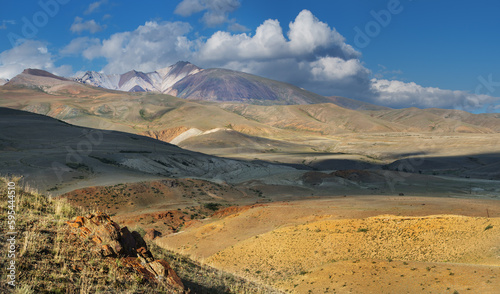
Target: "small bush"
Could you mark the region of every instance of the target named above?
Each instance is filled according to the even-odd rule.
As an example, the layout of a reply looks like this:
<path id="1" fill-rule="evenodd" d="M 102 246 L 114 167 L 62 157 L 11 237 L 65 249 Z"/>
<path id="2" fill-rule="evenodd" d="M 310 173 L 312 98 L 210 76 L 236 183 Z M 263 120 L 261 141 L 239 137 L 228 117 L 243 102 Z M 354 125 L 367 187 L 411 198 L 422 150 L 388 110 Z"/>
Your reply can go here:
<path id="1" fill-rule="evenodd" d="M 218 210 L 221 205 L 222 204 L 216 203 L 211 203 L 213 202 L 204 204 L 204 207 L 210 210 L 214 211 Z"/>

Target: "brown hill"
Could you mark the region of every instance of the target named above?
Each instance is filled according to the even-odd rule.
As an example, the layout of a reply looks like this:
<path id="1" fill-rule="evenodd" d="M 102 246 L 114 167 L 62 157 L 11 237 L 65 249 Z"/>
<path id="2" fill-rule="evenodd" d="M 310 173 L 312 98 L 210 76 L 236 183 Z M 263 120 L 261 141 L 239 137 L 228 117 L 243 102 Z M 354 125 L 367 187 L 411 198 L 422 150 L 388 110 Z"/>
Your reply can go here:
<path id="1" fill-rule="evenodd" d="M 390 108 L 388 107 L 376 105 L 369 103 L 364 102 L 357 100 L 339 96 L 332 96 L 327 98 L 331 99 L 331 103 L 333 103 L 341 107 L 354 110 L 389 110 Z"/>
<path id="2" fill-rule="evenodd" d="M 244 101 L 248 99 L 279 101 L 288 97 L 290 103 L 301 104 L 333 101 L 350 108 L 360 109 L 361 111 L 347 109 L 331 103 L 307 105 L 284 105 L 262 106 L 244 104 L 216 103 L 194 103 L 160 94 L 133 94 L 90 87 L 58 77 L 40 70 L 27 70 L 13 79 L 0 90 L 1 98 L 0 103 L 4 106 L 19 108 L 47 115 L 81 125 L 93 127 L 106 123 L 112 128 L 156 136 L 173 128 L 196 128 L 203 131 L 230 126 L 244 134 L 269 137 L 281 133 L 300 131 L 323 135 L 350 132 L 427 132 L 460 133 L 488 133 L 500 131 L 500 116 L 493 114 L 475 114 L 452 110 L 408 108 L 404 109 L 362 110 L 362 109 L 381 109 L 372 105 L 338 97 L 327 98 L 281 83 L 242 73 L 219 69 L 209 69 L 189 76 L 180 81 L 177 95 L 184 98 Z M 21 106 L 16 99 L 22 89 L 13 87 L 14 85 L 32 87 L 44 91 L 24 92 L 26 99 Z M 39 98 L 50 98 L 44 92 L 55 95 L 49 102 Z M 234 86 L 241 82 L 249 87 Z M 286 86 L 288 90 L 276 90 Z M 197 79 L 197 82 L 190 82 L 189 79 Z M 200 85 L 193 88 L 189 85 Z"/>
<path id="3" fill-rule="evenodd" d="M 435 109 L 420 109 L 412 107 L 413 108 L 375 111 L 367 111 L 370 116 L 390 122 L 402 125 L 406 127 L 407 131 L 418 132 L 436 132 L 459 133 L 488 133 L 499 132 L 500 128 L 500 116 L 493 114 L 473 114 L 462 111 L 455 110 Z"/>
<path id="4" fill-rule="evenodd" d="M 29 88 L 51 94 L 59 95 L 64 94 L 77 95 L 96 94 L 96 92 L 93 88 L 85 86 L 81 84 L 53 74 L 43 70 L 35 69 L 26 69 L 20 74 L 8 81 L 2 88 L 8 91 L 11 90 L 15 91 L 21 88 Z"/>
<path id="5" fill-rule="evenodd" d="M 346 109 L 330 103 L 306 105 L 274 106 L 260 106 L 244 104 L 222 104 L 220 107 L 249 119 L 272 126 L 276 128 L 301 132 L 307 132 L 324 135 L 329 135 L 337 133 L 354 132 L 387 132 L 404 131 L 406 127 L 378 119 L 357 111 Z"/>
<path id="6" fill-rule="evenodd" d="M 58 193 L 75 189 L 79 185 L 87 186 L 122 183 L 128 181 L 135 182 L 146 179 L 156 179 L 164 177 L 196 177 L 224 181 L 244 181 L 291 169 L 262 163 L 250 163 L 210 156 L 185 150 L 173 145 L 146 137 L 114 131 L 104 131 L 73 126 L 46 116 L 0 107 L 0 150 L 5 151 L 0 156 L 9 173 L 24 175 L 25 180 L 43 189 L 49 189 Z"/>

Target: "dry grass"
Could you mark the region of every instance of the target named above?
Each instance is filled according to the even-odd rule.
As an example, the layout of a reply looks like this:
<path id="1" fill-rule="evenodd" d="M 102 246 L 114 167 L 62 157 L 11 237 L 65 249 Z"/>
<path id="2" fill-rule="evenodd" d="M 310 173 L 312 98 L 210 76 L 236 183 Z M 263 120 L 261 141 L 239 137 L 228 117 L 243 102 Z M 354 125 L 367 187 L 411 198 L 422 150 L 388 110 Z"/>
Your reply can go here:
<path id="1" fill-rule="evenodd" d="M 430 217 L 405 217 L 383 216 L 361 219 L 331 220 L 314 222 L 309 224 L 286 227 L 248 239 L 215 254 L 206 260 L 208 264 L 288 290 L 294 290 L 295 285 L 305 285 L 301 289 L 317 289 L 321 285 L 329 284 L 331 279 L 326 273 L 334 274 L 337 262 L 350 264 L 370 261 L 390 263 L 394 261 L 401 263 L 450 263 L 452 268 L 458 264 L 475 266 L 479 265 L 491 267 L 494 276 L 500 274 L 500 252 L 497 246 L 500 242 L 500 218 L 485 218 L 443 215 Z M 368 275 L 377 274 L 376 270 L 356 265 L 354 268 L 343 266 L 348 271 L 360 272 Z M 489 291 L 500 285 L 500 280 L 477 276 L 484 282 L 491 280 Z M 398 270 L 394 270 L 382 281 L 391 283 L 397 280 Z M 461 279 L 452 282 L 461 286 L 467 285 L 470 281 Z M 460 270 L 460 276 L 467 276 L 468 271 Z M 317 277 L 324 269 L 323 280 Z M 337 279 L 347 281 L 345 277 L 339 275 Z M 438 292 L 446 289 L 435 288 Z"/>
<path id="2" fill-rule="evenodd" d="M 16 261 L 18 286 L 13 290 L 3 282 L 0 286 L 0 292 L 5 293 L 159 293 L 171 293 L 168 286 L 146 281 L 132 269 L 123 267 L 118 259 L 102 258 L 95 255 L 91 249 L 93 245 L 87 240 L 82 240 L 71 233 L 70 227 L 66 225 L 64 221 L 89 212 L 72 206 L 65 200 L 48 198 L 29 188 L 22 188 L 16 190 L 18 205 L 17 212 L 16 228 L 19 233 L 17 246 L 16 250 L 18 254 Z M 203 266 L 184 257 L 164 252 L 157 246 L 149 244 L 155 256 L 171 262 L 173 267 L 187 286 L 192 287 L 195 293 L 262 293 L 264 287 L 209 267 Z M 5 195 L 6 179 L 0 177 L 1 195 Z M 6 244 L 6 236 L 3 231 L 5 227 L 2 227 L 1 242 Z M 2 259 L 1 267 L 5 269 L 7 260 L 5 253 Z M 0 218 L 2 222 L 6 221 L 6 213 L 1 213 Z M 7 207 L 7 201 L 1 203 L 4 212 Z"/>

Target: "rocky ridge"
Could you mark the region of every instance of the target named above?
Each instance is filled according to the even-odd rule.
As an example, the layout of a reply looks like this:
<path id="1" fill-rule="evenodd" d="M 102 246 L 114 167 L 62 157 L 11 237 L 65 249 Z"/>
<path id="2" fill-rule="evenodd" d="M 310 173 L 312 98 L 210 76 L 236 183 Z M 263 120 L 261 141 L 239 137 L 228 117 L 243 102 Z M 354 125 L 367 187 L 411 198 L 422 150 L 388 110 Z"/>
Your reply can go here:
<path id="1" fill-rule="evenodd" d="M 188 62 L 181 61 L 166 68 L 160 69 L 153 72 L 146 73 L 134 70 L 132 70 L 123 74 L 108 74 L 92 71 L 88 71 L 73 80 L 81 83 L 89 85 L 113 90 L 117 90 L 131 92 L 155 92 L 166 93 L 177 82 L 185 77 L 202 71 L 202 69 Z"/>

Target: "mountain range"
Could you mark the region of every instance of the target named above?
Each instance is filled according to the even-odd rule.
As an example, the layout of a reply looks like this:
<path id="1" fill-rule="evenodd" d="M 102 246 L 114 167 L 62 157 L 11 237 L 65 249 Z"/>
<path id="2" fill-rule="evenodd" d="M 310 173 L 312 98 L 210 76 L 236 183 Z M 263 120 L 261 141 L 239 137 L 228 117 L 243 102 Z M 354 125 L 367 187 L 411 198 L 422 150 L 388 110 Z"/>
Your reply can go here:
<path id="1" fill-rule="evenodd" d="M 88 71 L 73 79 L 76 82 L 106 89 L 130 92 L 152 92 L 168 94 L 182 98 L 194 100 L 217 101 L 215 102 L 228 101 L 241 102 L 255 104 L 294 104 L 337 103 L 347 106 L 353 105 L 357 108 L 375 110 L 388 109 L 370 104 L 341 97 L 327 97 L 310 92 L 290 84 L 232 70 L 218 68 L 204 69 L 185 61 L 181 61 L 168 67 L 147 73 L 133 70 L 123 74 L 105 74 L 93 71 Z"/>
<path id="2" fill-rule="evenodd" d="M 74 80 L 81 83 L 103 88 L 131 92 L 155 92 L 164 93 L 168 92 L 175 83 L 187 76 L 195 74 L 203 70 L 202 69 L 188 62 L 179 62 L 171 66 L 148 73 L 132 70 L 123 74 L 110 74 L 108 75 L 93 71 L 88 71 L 77 77 Z"/>
<path id="3" fill-rule="evenodd" d="M 451 152 L 455 155 L 496 153 L 498 149 L 497 139 L 500 132 L 500 114 L 473 114 L 458 110 L 409 108 L 405 109 L 389 109 L 342 97 L 322 97 L 331 102 L 299 105 L 278 105 L 292 103 L 278 99 L 274 105 L 259 105 L 262 101 L 246 100 L 223 102 L 201 100 L 201 93 L 233 92 L 242 93 L 249 90 L 247 81 L 251 79 L 261 89 L 274 85 L 281 86 L 271 90 L 270 95 L 287 90 L 306 94 L 313 98 L 319 96 L 290 85 L 228 70 L 205 70 L 185 77 L 172 86 L 180 91 L 177 95 L 198 93 L 199 98 L 185 99 L 155 92 L 125 92 L 87 85 L 40 70 L 28 69 L 0 87 L 0 106 L 46 115 L 77 126 L 118 131 L 151 137 L 193 151 L 220 156 L 252 160 L 256 158 L 291 164 L 307 163 L 311 168 L 319 166 L 323 169 L 339 168 L 339 164 L 352 167 L 360 160 L 384 164 L 426 151 L 427 155 L 444 156 Z M 226 82 L 219 85 L 212 78 L 222 72 Z M 338 162 L 339 157 L 350 160 L 348 165 Z"/>
<path id="4" fill-rule="evenodd" d="M 96 73 L 85 73 L 86 79 L 79 82 L 36 69 L 27 69 L 0 88 L 0 105 L 39 113 L 87 127 L 96 127 L 105 121 L 111 129 L 142 134 L 171 134 L 176 132 L 195 128 L 202 132 L 218 128 L 229 128 L 253 136 L 273 137 L 278 133 L 292 133 L 298 131 L 313 134 L 330 135 L 355 132 L 413 132 L 500 133 L 500 114 L 473 114 L 458 110 L 409 108 L 405 109 L 391 109 L 343 97 L 324 97 L 288 84 L 240 72 L 223 69 L 201 69 L 187 62 L 179 62 L 167 68 L 147 74 L 134 71 L 121 75 L 108 76 Z M 175 94 L 177 98 L 154 91 L 138 93 L 134 91 L 141 84 L 161 80 L 168 93 Z M 130 88 L 129 92 L 117 91 L 109 84 L 115 81 L 123 87 Z M 148 84 L 152 90 L 154 84 Z M 163 79 L 152 79 L 156 76 Z"/>

